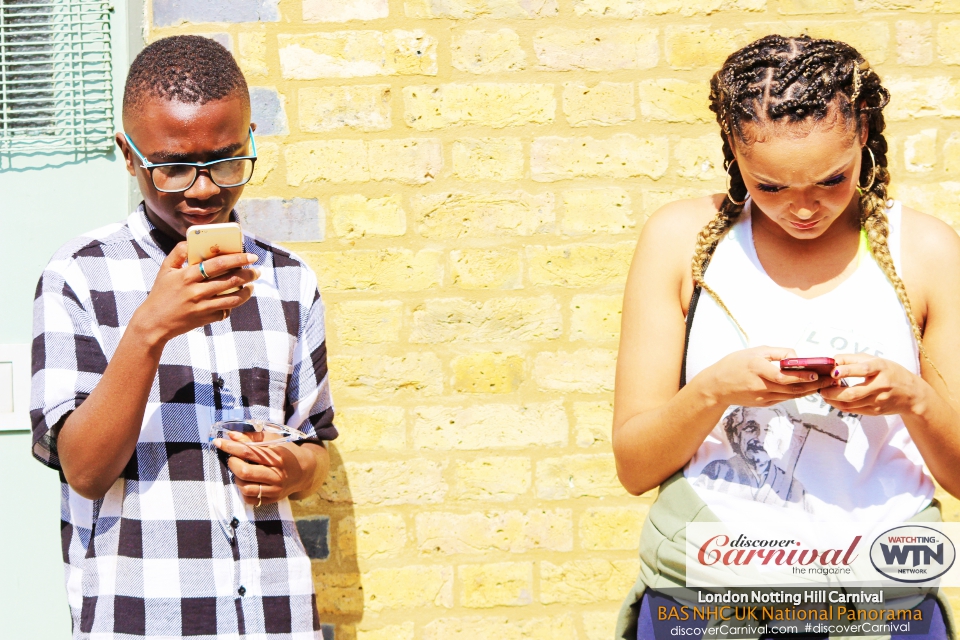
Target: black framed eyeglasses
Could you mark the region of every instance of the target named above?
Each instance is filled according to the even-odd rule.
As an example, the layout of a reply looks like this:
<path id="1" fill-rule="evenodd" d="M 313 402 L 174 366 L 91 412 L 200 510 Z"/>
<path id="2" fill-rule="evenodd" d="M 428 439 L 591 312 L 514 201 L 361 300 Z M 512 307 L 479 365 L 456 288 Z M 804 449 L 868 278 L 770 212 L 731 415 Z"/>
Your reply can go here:
<path id="1" fill-rule="evenodd" d="M 251 179 L 257 155 L 252 126 L 249 131 L 252 155 L 219 159 L 201 163 L 185 163 L 181 162 L 161 163 L 150 163 L 136 146 L 128 135 L 124 133 L 126 141 L 141 160 L 141 167 L 147 170 L 157 191 L 168 193 L 176 193 L 186 191 L 193 186 L 202 168 L 208 169 L 211 180 L 219 187 L 226 188 L 242 186 Z"/>

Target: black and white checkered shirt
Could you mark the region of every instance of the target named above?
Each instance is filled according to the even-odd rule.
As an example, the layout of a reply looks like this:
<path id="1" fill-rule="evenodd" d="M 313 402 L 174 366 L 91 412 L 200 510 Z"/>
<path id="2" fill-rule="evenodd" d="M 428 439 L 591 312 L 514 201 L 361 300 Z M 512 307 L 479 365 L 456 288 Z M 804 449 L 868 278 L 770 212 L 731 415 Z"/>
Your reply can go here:
<path id="1" fill-rule="evenodd" d="M 295 256 L 251 235 L 244 235 L 244 250 L 257 255 L 261 277 L 255 282 L 252 298 L 224 320 L 185 333 L 166 344 L 150 393 L 134 455 L 105 497 L 92 502 L 72 491 L 61 472 L 62 549 L 75 638 L 98 640 L 142 637 L 288 640 L 320 640 L 310 561 L 299 538 L 288 500 L 256 508 L 244 503 L 223 454 L 208 444 L 211 422 L 243 416 L 289 424 L 323 441 L 336 438 L 327 373 L 323 307 L 314 273 Z M 98 384 L 135 310 L 143 303 L 173 242 L 154 228 L 140 207 L 122 224 L 111 225 L 71 241 L 57 252 L 43 272 L 35 297 L 32 394 L 33 453 L 43 464 L 61 470 L 56 448 L 56 429 Z"/>

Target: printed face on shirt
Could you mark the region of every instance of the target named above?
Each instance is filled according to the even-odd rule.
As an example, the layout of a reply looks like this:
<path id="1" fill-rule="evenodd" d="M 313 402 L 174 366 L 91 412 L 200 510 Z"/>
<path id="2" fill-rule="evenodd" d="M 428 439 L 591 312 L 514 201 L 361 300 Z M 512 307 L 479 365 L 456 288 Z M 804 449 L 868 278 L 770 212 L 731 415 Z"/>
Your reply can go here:
<path id="1" fill-rule="evenodd" d="M 774 423 L 780 416 L 776 411 L 766 408 L 745 407 L 742 413 L 742 420 L 734 425 L 734 430 L 729 434 L 731 445 L 745 460 L 755 467 L 763 467 L 770 462 L 771 456 L 766 447 L 766 441 L 773 433 Z"/>
<path id="2" fill-rule="evenodd" d="M 124 114 L 125 132 L 148 161 L 153 163 L 176 162 L 204 162 L 234 156 L 248 155 L 250 151 L 249 130 L 251 126 L 249 102 L 242 96 L 229 96 L 224 99 L 201 104 L 190 104 L 157 98 L 149 100 L 134 114 Z M 192 186 L 184 192 L 166 193 L 157 190 L 147 170 L 140 166 L 140 160 L 128 146 L 121 133 L 116 139 L 125 156 L 128 172 L 136 176 L 146 207 L 146 212 L 152 223 L 169 236 L 179 239 L 185 237 L 187 228 L 194 225 L 228 222 L 230 213 L 242 193 L 243 187 L 221 188 L 211 180 L 208 170 L 201 170 Z"/>
<path id="3" fill-rule="evenodd" d="M 867 128 L 862 126 L 860 130 L 834 113 L 818 123 L 772 123 L 747 126 L 748 140 L 735 142 L 734 152 L 740 171 L 754 204 L 764 215 L 754 217 L 754 225 L 762 225 L 776 233 L 803 240 L 821 237 L 840 217 L 858 223 L 859 207 L 857 187 L 862 165 L 862 146 L 866 142 Z"/>

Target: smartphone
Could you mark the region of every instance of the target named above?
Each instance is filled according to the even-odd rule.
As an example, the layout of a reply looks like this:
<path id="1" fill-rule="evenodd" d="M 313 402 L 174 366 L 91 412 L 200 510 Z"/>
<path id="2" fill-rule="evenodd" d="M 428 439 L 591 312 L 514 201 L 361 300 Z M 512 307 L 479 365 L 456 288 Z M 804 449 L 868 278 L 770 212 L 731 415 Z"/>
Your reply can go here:
<path id="1" fill-rule="evenodd" d="M 825 357 L 814 357 L 812 358 L 792 358 L 780 360 L 780 368 L 782 372 L 804 371 L 817 373 L 820 376 L 830 376 L 836 367 L 836 363 L 833 358 Z"/>
<path id="2" fill-rule="evenodd" d="M 188 228 L 186 234 L 188 246 L 188 264 L 193 265 L 216 256 L 243 252 L 243 237 L 240 225 L 236 223 L 218 223 L 220 224 L 195 225 Z M 240 288 L 234 288 L 217 295 L 223 295 L 237 291 Z"/>

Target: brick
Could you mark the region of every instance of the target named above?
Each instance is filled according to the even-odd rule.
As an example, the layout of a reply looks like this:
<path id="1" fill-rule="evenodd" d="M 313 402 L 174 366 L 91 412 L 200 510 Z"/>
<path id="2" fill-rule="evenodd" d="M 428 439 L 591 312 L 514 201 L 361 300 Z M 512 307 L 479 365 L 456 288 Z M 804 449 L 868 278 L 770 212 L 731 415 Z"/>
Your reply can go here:
<path id="1" fill-rule="evenodd" d="M 257 142 L 257 150 L 258 158 L 254 168 L 254 172 L 248 184 L 249 188 L 263 185 L 273 171 L 279 165 L 280 147 L 278 144 L 261 140 Z"/>
<path id="2" fill-rule="evenodd" d="M 706 123 L 715 122 L 715 117 L 709 109 L 709 83 L 703 81 L 691 82 L 674 78 L 662 78 L 638 81 L 638 91 L 641 117 L 644 121 L 657 122 Z"/>
<path id="3" fill-rule="evenodd" d="M 330 555 L 329 517 L 325 516 L 316 517 L 296 518 L 295 523 L 300 538 L 309 558 L 319 560 L 326 560 Z"/>
<path id="4" fill-rule="evenodd" d="M 407 534 L 405 522 L 402 516 L 392 513 L 378 513 L 373 514 L 345 517 L 338 526 L 338 541 L 342 556 L 347 557 L 354 556 L 365 559 L 396 557 L 402 554 L 407 542 Z"/>
<path id="5" fill-rule="evenodd" d="M 581 548 L 587 550 L 636 550 L 639 546 L 640 532 L 650 506 L 639 502 L 636 506 L 626 507 L 600 507 L 587 509 L 580 517 L 578 530 Z"/>
<path id="6" fill-rule="evenodd" d="M 951 225 L 956 229 L 960 230 L 960 182 L 948 181 L 949 182 L 931 183 L 920 185 L 898 185 L 893 196 L 901 201 L 906 205 L 932 214 Z"/>
<path id="7" fill-rule="evenodd" d="M 413 431 L 415 449 L 423 450 L 478 450 L 508 448 L 566 446 L 568 438 L 568 424 L 566 414 L 560 402 L 517 404 L 475 404 L 464 407 L 436 406 L 421 406 L 416 408 Z"/>
<path id="8" fill-rule="evenodd" d="M 888 121 L 905 121 L 923 117 L 960 117 L 960 79 L 941 76 L 914 78 L 907 76 L 886 77 L 884 84 L 891 93 L 891 101 L 884 114 Z"/>
<path id="9" fill-rule="evenodd" d="M 880 65 L 886 61 L 890 36 L 890 27 L 887 22 L 878 20 L 869 22 L 861 20 L 851 21 L 831 20 L 833 21 L 803 21 L 752 23 L 748 24 L 750 40 L 772 33 L 779 33 L 786 36 L 797 36 L 805 33 L 813 37 L 839 40 L 847 43 L 854 47 L 873 65 Z"/>
<path id="10" fill-rule="evenodd" d="M 281 74 L 284 79 L 305 80 L 324 78 L 366 77 L 392 75 L 437 75 L 436 38 L 421 30 L 406 31 L 397 29 L 387 32 L 370 30 L 327 32 L 314 32 L 302 34 L 281 34 L 277 36 Z"/>
<path id="11" fill-rule="evenodd" d="M 954 131 L 947 139 L 944 144 L 943 151 L 943 169 L 946 174 L 955 176 L 960 174 L 960 133 Z"/>
<path id="12" fill-rule="evenodd" d="M 540 601 L 544 604 L 586 604 L 607 601 L 620 601 L 634 584 L 639 571 L 639 560 L 584 559 L 557 564 L 547 561 L 540 562 Z"/>
<path id="13" fill-rule="evenodd" d="M 433 250 L 423 250 L 416 252 L 406 249 L 384 249 L 380 250 L 359 250 L 316 252 L 303 252 L 302 256 L 307 263 L 318 275 L 320 286 L 323 290 L 396 291 L 418 291 L 438 286 L 442 278 L 441 253 Z"/>
<path id="14" fill-rule="evenodd" d="M 386 462 L 346 463 L 346 469 L 349 477 L 353 503 L 362 506 L 383 506 L 412 504 L 416 505 L 435 504 L 443 501 L 449 487 L 442 477 L 446 464 L 418 458 L 406 460 L 399 460 Z"/>
<path id="15" fill-rule="evenodd" d="M 464 138 L 454 142 L 452 152 L 452 168 L 454 176 L 461 180 L 470 181 L 492 180 L 503 181 L 515 181 L 523 178 L 524 160 L 523 143 L 520 138 Z"/>
<path id="16" fill-rule="evenodd" d="M 456 357 L 451 363 L 454 375 L 454 390 L 459 393 L 477 393 L 496 394 L 511 393 L 518 390 L 523 380 L 524 358 L 520 355 L 495 352 L 479 352 Z"/>
<path id="17" fill-rule="evenodd" d="M 404 109 L 404 120 L 409 127 L 422 131 L 467 125 L 477 125 L 495 128 L 533 124 L 542 124 L 554 122 L 556 106 L 553 85 L 536 83 L 450 83 L 442 85 L 423 85 L 407 86 L 403 88 Z"/>
<path id="18" fill-rule="evenodd" d="M 422 237 L 449 239 L 465 237 L 485 237 L 526 236 L 553 232 L 555 224 L 554 197 L 552 193 L 530 194 L 523 190 L 503 193 L 484 193 L 446 192 L 411 197 L 410 206 L 417 224 L 417 231 Z"/>
<path id="19" fill-rule="evenodd" d="M 934 5 L 933 10 L 938 13 L 960 13 L 960 0 L 934 0 Z"/>
<path id="20" fill-rule="evenodd" d="M 558 303 L 551 296 L 539 296 L 534 298 L 522 297 L 493 298 L 482 302 L 458 298 L 428 299 L 414 311 L 410 342 L 414 344 L 458 342 L 488 342 L 552 340 L 560 337 L 562 330 L 562 319 Z"/>
<path id="21" fill-rule="evenodd" d="M 402 407 L 380 406 L 359 406 L 349 405 L 336 410 L 336 421 L 340 435 L 336 442 L 338 450 L 344 452 L 382 450 L 393 451 L 405 449 L 406 443 L 405 411 Z"/>
<path id="22" fill-rule="evenodd" d="M 280 20 L 279 0 L 207 0 L 203 2 L 183 2 L 176 0 L 154 0 L 152 6 L 153 26 L 158 27 L 176 26 L 185 23 L 211 23 L 275 22 Z"/>
<path id="23" fill-rule="evenodd" d="M 520 44 L 520 39 L 515 30 L 502 28 L 496 31 L 467 30 L 460 32 L 453 31 L 451 42 L 452 65 L 456 69 L 464 72 L 477 74 L 500 73 L 520 71 L 526 68 L 526 53 Z"/>
<path id="24" fill-rule="evenodd" d="M 587 611 L 582 614 L 583 626 L 586 636 L 586 640 L 608 640 L 612 637 L 614 637 L 618 615 L 618 611 Z"/>
<path id="25" fill-rule="evenodd" d="M 440 140 L 424 138 L 408 139 L 372 140 L 319 140 L 286 145 L 284 154 L 287 171 L 287 182 L 291 187 L 313 182 L 360 182 L 390 180 L 410 185 L 424 184 L 433 180 L 438 174 L 443 165 Z"/>
<path id="26" fill-rule="evenodd" d="M 455 477 L 454 488 L 451 492 L 451 497 L 461 500 L 498 501 L 511 501 L 529 492 L 532 482 L 531 460 L 525 457 L 485 457 L 469 461 L 459 461 L 454 470 Z"/>
<path id="27" fill-rule="evenodd" d="M 646 2 L 642 0 L 574 0 L 573 8 L 575 15 L 608 18 L 633 18 L 644 15 Z"/>
<path id="28" fill-rule="evenodd" d="M 698 138 L 682 138 L 673 147 L 673 158 L 676 164 L 676 174 L 682 178 L 716 182 L 718 189 L 722 190 L 725 186 L 725 171 L 723 166 L 724 158 L 722 150 L 722 139 L 718 133 L 712 133 Z"/>
<path id="29" fill-rule="evenodd" d="M 938 58 L 943 64 L 954 65 L 960 64 L 960 34 L 960 21 L 949 21 L 939 23 L 937 29 L 937 46 Z"/>
<path id="30" fill-rule="evenodd" d="M 744 29 L 711 29 L 705 26 L 667 26 L 665 36 L 665 58 L 671 68 L 679 70 L 705 67 L 718 70 L 729 55 L 749 42 L 750 38 Z"/>
<path id="31" fill-rule="evenodd" d="M 609 496 L 625 496 L 626 494 L 617 477 L 614 459 L 611 453 L 602 454 L 573 454 L 562 457 L 545 459 L 538 462 L 536 466 L 536 488 L 538 497 L 547 500 L 564 500 L 585 497 L 593 498 Z"/>
<path id="32" fill-rule="evenodd" d="M 388 0 L 303 0 L 302 7 L 303 22 L 346 22 L 352 20 L 358 20 L 369 21 L 388 17 L 389 13 Z"/>
<path id="33" fill-rule="evenodd" d="M 928 21 L 901 20 L 896 22 L 896 36 L 897 58 L 898 64 L 913 66 L 925 66 L 931 64 L 933 60 L 932 24 Z"/>
<path id="34" fill-rule="evenodd" d="M 334 386 L 354 397 L 369 398 L 379 398 L 392 397 L 401 392 L 411 392 L 423 395 L 437 395 L 442 393 L 443 385 L 442 367 L 436 355 L 428 352 L 416 352 L 401 356 L 369 355 L 353 356 L 339 355 L 330 357 L 330 367 Z"/>
<path id="35" fill-rule="evenodd" d="M 233 54 L 234 54 L 234 51 L 231 34 L 224 32 L 212 33 L 201 34 L 205 37 L 209 38 L 217 42 Z"/>
<path id="36" fill-rule="evenodd" d="M 386 609 L 402 610 L 426 607 L 451 608 L 453 604 L 453 568 L 445 566 L 424 565 L 374 569 L 362 575 L 365 612 L 377 613 Z"/>
<path id="37" fill-rule="evenodd" d="M 932 171 L 936 163 L 937 147 L 937 129 L 925 129 L 916 134 L 907 136 L 904 142 L 904 161 L 907 171 L 913 173 L 926 173 Z"/>
<path id="38" fill-rule="evenodd" d="M 537 69 L 549 71 L 567 71 L 576 70 L 603 71 L 627 69 L 632 70 L 650 69 L 657 65 L 659 57 L 658 29 L 629 26 L 623 27 L 576 29 L 553 27 L 537 31 L 534 36 L 534 51 L 539 63 Z"/>
<path id="39" fill-rule="evenodd" d="M 451 18 L 455 19 L 488 18 L 500 19 L 504 18 L 527 19 L 556 16 L 558 12 L 557 0 L 404 0 L 405 15 L 409 18 Z"/>
<path id="40" fill-rule="evenodd" d="M 259 31 L 241 31 L 238 35 L 237 62 L 247 79 L 259 77 L 268 77 L 269 69 L 266 59 L 267 41 L 266 33 Z"/>
<path id="41" fill-rule="evenodd" d="M 380 198 L 367 198 L 360 194 L 331 196 L 330 203 L 332 222 L 335 234 L 340 238 L 395 237 L 404 235 L 406 231 L 406 214 L 401 205 L 400 195 L 393 195 Z"/>
<path id="42" fill-rule="evenodd" d="M 685 199 L 697 198 L 713 194 L 716 190 L 707 186 L 701 187 L 684 187 L 669 189 L 644 189 L 642 197 L 643 203 L 642 211 L 643 219 L 645 219 L 653 213 L 670 202 Z"/>
<path id="43" fill-rule="evenodd" d="M 859 12 L 892 11 L 902 11 L 925 12 L 932 11 L 934 4 L 934 0 L 854 0 L 854 9 Z"/>
<path id="44" fill-rule="evenodd" d="M 317 495 L 296 503 L 298 507 L 306 509 L 308 513 L 316 512 L 317 508 L 309 509 L 318 497 L 321 501 L 337 504 L 349 504 L 352 500 L 346 469 L 342 464 L 331 464 L 327 477 Z"/>
<path id="45" fill-rule="evenodd" d="M 240 222 L 244 229 L 270 241 L 279 242 L 305 242 L 322 241 L 324 237 L 325 213 L 316 199 L 295 198 L 288 200 L 277 198 L 254 199 L 250 198 L 237 202 L 236 209 Z"/>
<path id="46" fill-rule="evenodd" d="M 298 93 L 299 115 L 299 125 L 302 132 L 323 132 L 344 129 L 359 131 L 383 131 L 391 128 L 390 85 L 375 84 L 342 86 L 312 87 L 301 88 Z"/>
<path id="47" fill-rule="evenodd" d="M 569 244 L 553 246 L 528 246 L 525 250 L 529 283 L 535 286 L 554 286 L 576 288 L 594 286 L 622 284 L 625 280 L 635 247 L 634 242 L 623 242 L 614 244 Z"/>
<path id="48" fill-rule="evenodd" d="M 562 192 L 561 199 L 563 206 L 563 214 L 560 229 L 564 235 L 573 236 L 603 233 L 614 234 L 624 233 L 635 226 L 632 215 L 631 199 L 626 190 L 618 187 L 606 187 L 590 189 L 575 189 Z"/>
<path id="49" fill-rule="evenodd" d="M 563 110 L 568 123 L 575 127 L 594 125 L 608 126 L 634 121 L 636 116 L 632 83 L 600 82 L 591 87 L 581 82 L 566 82 L 563 91 Z"/>
<path id="50" fill-rule="evenodd" d="M 611 401 L 593 401 L 589 402 L 573 402 L 574 431 L 577 446 L 582 447 L 603 446 L 610 447 L 613 418 L 613 407 Z"/>
<path id="51" fill-rule="evenodd" d="M 325 563 L 314 564 L 313 577 L 314 586 L 317 591 L 316 598 L 317 608 L 320 615 L 328 614 L 354 616 L 362 615 L 364 608 L 363 596 L 364 586 L 361 582 L 361 577 L 355 569 L 350 572 L 335 572 L 330 570 Z"/>
<path id="52" fill-rule="evenodd" d="M 779 0 L 777 9 L 780 14 L 791 15 L 826 14 L 843 13 L 847 11 L 847 4 L 848 0 Z"/>
<path id="53" fill-rule="evenodd" d="M 450 269 L 453 286 L 467 290 L 490 289 L 502 289 L 506 290 L 522 288 L 520 258 L 519 252 L 515 250 L 477 249 L 451 250 L 450 259 Z"/>
<path id="54" fill-rule="evenodd" d="M 542 352 L 537 354 L 533 369 L 533 376 L 539 389 L 546 391 L 596 393 L 613 392 L 616 353 L 610 350 L 591 348 L 584 348 L 573 352 Z"/>
<path id="55" fill-rule="evenodd" d="M 644 138 L 625 133 L 621 133 L 600 140 L 589 137 L 579 137 L 569 138 L 553 136 L 535 138 L 531 147 L 531 171 L 534 181 L 547 182 L 575 178 L 597 177 L 610 178 L 628 178 L 647 177 L 657 180 L 666 173 L 668 161 L 668 141 L 666 137 L 655 136 Z"/>
<path id="56" fill-rule="evenodd" d="M 613 342 L 619 340 L 622 303 L 622 295 L 584 294 L 574 296 L 570 306 L 571 312 L 570 341 L 586 341 L 593 343 Z"/>
<path id="57" fill-rule="evenodd" d="M 424 640 L 477 640 L 481 639 L 494 640 L 577 640 L 577 633 L 573 618 L 568 614 L 534 618 L 526 616 L 514 621 L 503 617 L 484 617 L 442 618 L 433 620 L 424 626 Z"/>
<path id="58" fill-rule="evenodd" d="M 572 512 L 568 509 L 545 510 L 534 509 L 527 512 L 522 511 L 453 513 L 435 512 L 421 512 L 416 515 L 417 544 L 420 555 L 487 554 L 494 552 L 525 553 L 533 550 L 572 551 Z"/>
<path id="59" fill-rule="evenodd" d="M 525 606 L 533 603 L 533 562 L 502 562 L 484 564 L 462 565 L 457 568 L 457 576 L 461 586 L 460 605 L 470 608 L 490 608 L 500 606 Z"/>
<path id="60" fill-rule="evenodd" d="M 249 91 L 251 104 L 251 121 L 257 125 L 256 134 L 265 136 L 274 135 L 281 135 L 289 133 L 285 108 L 285 97 L 277 92 L 275 87 L 251 87 Z"/>
<path id="61" fill-rule="evenodd" d="M 401 624 L 390 625 L 374 628 L 365 626 L 371 623 L 363 622 L 356 628 L 356 640 L 414 640 L 415 634 L 415 626 L 412 621 L 408 621 Z"/>

